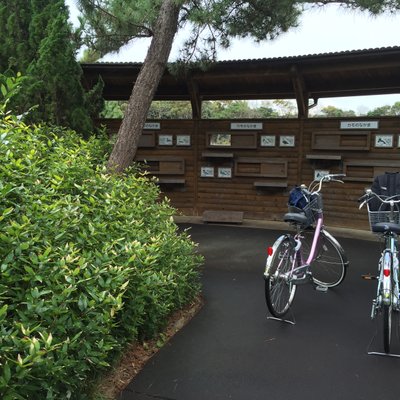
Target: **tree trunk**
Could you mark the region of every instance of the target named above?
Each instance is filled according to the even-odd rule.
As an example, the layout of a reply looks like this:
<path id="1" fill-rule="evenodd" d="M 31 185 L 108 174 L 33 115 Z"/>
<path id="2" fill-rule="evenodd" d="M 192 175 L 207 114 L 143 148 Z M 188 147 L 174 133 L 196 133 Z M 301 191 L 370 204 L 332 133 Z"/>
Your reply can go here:
<path id="1" fill-rule="evenodd" d="M 180 7 L 175 0 L 163 0 L 154 30 L 154 34 L 146 57 L 141 70 L 134 85 L 122 123 L 117 136 L 117 140 L 108 161 L 108 169 L 110 172 L 117 173 L 123 172 L 132 162 L 136 154 L 139 139 L 146 121 L 148 111 L 159 83 L 164 72 L 172 46 L 175 34 L 177 31 Z"/>

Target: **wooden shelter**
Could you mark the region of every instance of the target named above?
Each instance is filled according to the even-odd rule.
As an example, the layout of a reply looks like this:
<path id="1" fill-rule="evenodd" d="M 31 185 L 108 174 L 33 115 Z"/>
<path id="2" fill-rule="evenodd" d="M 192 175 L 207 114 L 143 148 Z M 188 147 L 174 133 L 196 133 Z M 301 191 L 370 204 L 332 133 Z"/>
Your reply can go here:
<path id="1" fill-rule="evenodd" d="M 201 118 L 201 101 L 208 100 L 296 99 L 300 118 L 308 116 L 308 109 L 321 98 L 368 95 L 400 93 L 400 46 L 379 49 L 350 51 L 334 53 L 265 59 L 230 61 L 223 61 L 212 64 L 207 70 L 193 69 L 184 76 L 176 77 L 166 71 L 155 95 L 155 100 L 190 100 L 193 107 L 193 119 Z M 82 64 L 85 85 L 90 88 L 100 75 L 105 83 L 104 96 L 105 100 L 128 100 L 141 67 L 141 63 L 98 63 L 96 64 Z"/>
<path id="2" fill-rule="evenodd" d="M 162 190 L 171 200 L 173 206 L 187 215 L 201 215 L 205 218 L 238 221 L 243 218 L 279 220 L 285 211 L 288 192 L 293 185 L 309 181 L 319 174 L 328 172 L 344 172 L 347 176 L 344 185 L 335 185 L 326 188 L 325 200 L 327 221 L 332 225 L 367 229 L 368 224 L 365 212 L 358 212 L 356 200 L 377 174 L 387 171 L 400 171 L 400 117 L 370 118 L 308 118 L 309 109 L 321 98 L 398 93 L 400 102 L 400 47 L 383 48 L 291 57 L 217 62 L 205 71 L 194 69 L 180 77 L 175 77 L 166 71 L 155 95 L 155 100 L 188 100 L 192 103 L 193 120 L 174 120 L 148 121 L 143 132 L 136 160 L 143 163 L 149 172 L 157 177 Z M 235 99 L 296 99 L 299 118 L 286 119 L 244 120 L 201 120 L 201 105 L 203 100 L 230 100 Z M 106 100 L 127 100 L 141 67 L 141 63 L 99 63 L 95 64 L 82 64 L 85 85 L 89 88 L 101 77 L 105 83 L 104 96 Z M 116 132 L 120 124 L 119 120 L 103 120 L 111 132 Z"/>

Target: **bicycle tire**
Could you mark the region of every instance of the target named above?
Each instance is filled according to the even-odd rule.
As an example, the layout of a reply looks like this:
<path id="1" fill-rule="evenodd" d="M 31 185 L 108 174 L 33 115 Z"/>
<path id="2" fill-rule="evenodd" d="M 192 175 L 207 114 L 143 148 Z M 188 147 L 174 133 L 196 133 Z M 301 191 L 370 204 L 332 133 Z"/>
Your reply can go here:
<path id="1" fill-rule="evenodd" d="M 281 318 L 287 313 L 294 299 L 296 289 L 296 285 L 290 283 L 282 276 L 290 271 L 292 266 L 291 263 L 295 254 L 293 241 L 288 234 L 278 239 L 273 246 L 274 250 L 269 263 L 267 272 L 265 276 L 265 297 L 267 306 L 270 312 L 274 317 Z"/>
<path id="2" fill-rule="evenodd" d="M 383 319 L 383 339 L 384 349 L 385 353 L 390 353 L 391 338 L 392 324 L 392 306 L 390 305 L 383 305 L 382 307 Z"/>
<path id="3" fill-rule="evenodd" d="M 315 257 L 310 266 L 310 271 L 311 271 L 314 284 L 323 287 L 332 288 L 337 286 L 342 283 L 346 276 L 348 264 L 347 256 L 339 243 L 330 233 L 325 230 L 322 230 L 318 242 Z M 304 248 L 309 252 L 311 245 L 314 232 L 313 230 L 306 233 L 303 243 Z"/>

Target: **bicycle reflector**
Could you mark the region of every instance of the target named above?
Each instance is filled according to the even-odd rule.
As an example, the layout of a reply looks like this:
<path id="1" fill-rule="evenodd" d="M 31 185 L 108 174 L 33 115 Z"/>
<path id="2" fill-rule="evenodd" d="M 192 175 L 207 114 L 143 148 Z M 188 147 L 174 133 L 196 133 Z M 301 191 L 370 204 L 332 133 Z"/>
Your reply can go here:
<path id="1" fill-rule="evenodd" d="M 267 248 L 267 252 L 268 256 L 272 256 L 273 252 L 273 248 L 274 247 L 270 246 Z"/>
<path id="2" fill-rule="evenodd" d="M 386 252 L 385 251 L 383 262 L 383 274 L 385 277 L 389 277 L 391 273 L 391 258 L 390 253 Z"/>

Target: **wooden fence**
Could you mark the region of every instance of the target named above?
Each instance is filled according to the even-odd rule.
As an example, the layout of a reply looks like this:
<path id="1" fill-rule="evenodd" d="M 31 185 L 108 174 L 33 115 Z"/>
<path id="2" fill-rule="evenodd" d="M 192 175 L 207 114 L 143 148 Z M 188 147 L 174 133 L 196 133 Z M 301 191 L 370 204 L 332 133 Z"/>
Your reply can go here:
<path id="1" fill-rule="evenodd" d="M 366 187 L 370 186 L 375 176 L 386 171 L 400 171 L 400 118 L 386 117 L 382 118 L 303 119 L 231 120 L 171 120 L 149 121 L 145 126 L 135 160 L 141 163 L 152 174 L 157 176 L 162 193 L 169 197 L 172 205 L 184 215 L 199 216 L 215 211 L 223 217 L 229 215 L 235 216 L 240 215 L 248 219 L 280 221 L 287 208 L 286 204 L 290 189 L 297 184 L 308 183 L 317 175 L 327 173 L 346 173 L 345 184 L 331 183 L 324 187 L 325 216 L 327 225 L 361 229 L 368 229 L 366 210 L 359 211 L 357 201 Z M 102 120 L 98 122 L 106 125 L 110 133 L 117 133 L 121 120 Z"/>

